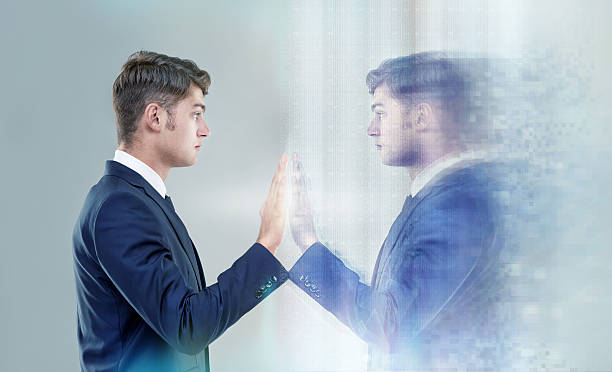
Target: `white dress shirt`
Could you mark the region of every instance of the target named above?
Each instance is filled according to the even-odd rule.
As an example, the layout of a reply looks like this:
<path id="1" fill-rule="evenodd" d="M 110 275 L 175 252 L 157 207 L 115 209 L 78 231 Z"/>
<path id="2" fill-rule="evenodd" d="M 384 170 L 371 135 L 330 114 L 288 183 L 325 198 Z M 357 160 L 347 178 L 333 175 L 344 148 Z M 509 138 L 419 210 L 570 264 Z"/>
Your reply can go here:
<path id="1" fill-rule="evenodd" d="M 472 152 L 453 153 L 445 155 L 432 163 L 422 170 L 412 181 L 410 188 L 410 195 L 414 197 L 437 175 L 443 171 L 461 163 L 467 161 L 485 161 L 485 153 L 481 151 L 470 151 Z"/>
<path id="2" fill-rule="evenodd" d="M 113 160 L 131 169 L 141 175 L 164 199 L 166 195 L 166 187 L 162 179 L 155 171 L 142 161 L 124 151 L 116 150 Z"/>

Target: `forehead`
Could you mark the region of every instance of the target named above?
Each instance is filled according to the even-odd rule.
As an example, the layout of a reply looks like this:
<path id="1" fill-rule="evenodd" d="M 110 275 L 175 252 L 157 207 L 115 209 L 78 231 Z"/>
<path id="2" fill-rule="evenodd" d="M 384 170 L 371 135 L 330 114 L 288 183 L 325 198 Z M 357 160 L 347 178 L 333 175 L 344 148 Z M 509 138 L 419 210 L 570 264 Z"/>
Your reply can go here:
<path id="1" fill-rule="evenodd" d="M 399 105 L 399 101 L 393 98 L 392 94 L 390 90 L 386 84 L 380 84 L 374 91 L 373 96 L 373 100 L 372 105 L 373 107 L 378 105 L 387 106 L 391 105 L 394 106 Z"/>

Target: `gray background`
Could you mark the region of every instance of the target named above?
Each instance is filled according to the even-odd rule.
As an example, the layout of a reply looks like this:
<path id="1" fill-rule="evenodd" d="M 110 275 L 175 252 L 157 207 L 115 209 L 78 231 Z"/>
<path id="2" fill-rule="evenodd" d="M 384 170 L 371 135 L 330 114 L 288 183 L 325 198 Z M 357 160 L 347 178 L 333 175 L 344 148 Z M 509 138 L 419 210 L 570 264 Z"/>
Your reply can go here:
<path id="1" fill-rule="evenodd" d="M 534 330 L 534 341 L 549 353 L 547 368 L 604 370 L 612 368 L 612 358 L 608 350 L 611 271 L 609 267 L 610 216 L 610 102 L 611 28 L 606 21 L 612 7 L 605 1 L 540 1 L 536 6 L 527 1 L 407 1 L 343 3 L 331 1 L 234 1 L 229 6 L 200 1 L 171 2 L 111 1 L 3 2 L 0 13 L 0 60 L 3 88 L 0 94 L 1 208 L 2 259 L 0 263 L 0 371 L 78 370 L 74 288 L 71 251 L 71 230 L 88 188 L 101 176 L 105 160 L 111 158 L 116 145 L 110 86 L 128 55 L 137 50 L 153 50 L 193 60 L 213 76 L 206 116 L 211 132 L 194 167 L 170 171 L 167 188 L 198 249 L 209 283 L 256 239 L 259 223 L 258 210 L 265 197 L 277 159 L 283 151 L 300 153 L 309 176 L 320 236 L 368 282 L 379 247 L 406 194 L 408 178 L 404 171 L 381 166 L 365 132 L 371 114 L 363 77 L 383 59 L 431 49 L 446 49 L 528 61 L 552 61 L 537 65 L 542 78 L 525 89 L 536 89 L 544 99 L 523 108 L 532 115 L 502 119 L 500 126 L 513 135 L 504 144 L 537 164 L 541 177 L 554 181 L 547 200 L 555 209 L 538 228 L 539 236 L 525 239 L 535 251 L 545 244 L 545 252 L 525 259 L 527 265 L 514 267 L 545 295 L 525 303 L 523 316 Z M 246 316 L 211 346 L 213 371 L 365 370 L 366 345 L 289 283 Z M 288 234 L 280 250 L 281 260 L 289 267 L 298 256 Z M 527 355 L 541 351 L 526 347 L 518 351 Z"/>

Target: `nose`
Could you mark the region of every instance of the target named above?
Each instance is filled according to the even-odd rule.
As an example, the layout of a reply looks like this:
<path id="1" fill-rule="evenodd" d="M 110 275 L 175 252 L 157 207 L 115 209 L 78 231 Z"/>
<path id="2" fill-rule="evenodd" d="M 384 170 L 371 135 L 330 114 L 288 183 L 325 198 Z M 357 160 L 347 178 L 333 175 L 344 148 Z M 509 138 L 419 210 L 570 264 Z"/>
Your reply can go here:
<path id="1" fill-rule="evenodd" d="M 198 125 L 198 130 L 197 135 L 202 137 L 206 137 L 210 135 L 210 130 L 205 120 L 204 119 L 201 121 L 202 123 L 199 127 Z"/>
<path id="2" fill-rule="evenodd" d="M 375 116 L 371 121 L 369 126 L 367 129 L 367 135 L 370 136 L 379 136 L 380 134 L 380 129 L 378 121 Z"/>

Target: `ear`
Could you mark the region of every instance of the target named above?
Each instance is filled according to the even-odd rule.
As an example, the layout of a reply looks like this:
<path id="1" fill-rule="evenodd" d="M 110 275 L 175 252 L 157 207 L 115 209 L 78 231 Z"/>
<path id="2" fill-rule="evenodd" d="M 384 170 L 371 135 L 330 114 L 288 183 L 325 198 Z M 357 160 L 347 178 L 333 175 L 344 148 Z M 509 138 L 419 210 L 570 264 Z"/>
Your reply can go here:
<path id="1" fill-rule="evenodd" d="M 162 119 L 161 117 L 164 112 L 163 108 L 157 103 L 150 103 L 145 108 L 143 117 L 145 128 L 155 132 L 160 132 L 162 127 L 161 123 Z"/>
<path id="2" fill-rule="evenodd" d="M 433 110 L 432 106 L 428 103 L 420 103 L 415 106 L 414 112 L 416 117 L 414 123 L 416 130 L 423 130 L 430 129 L 433 121 Z"/>

